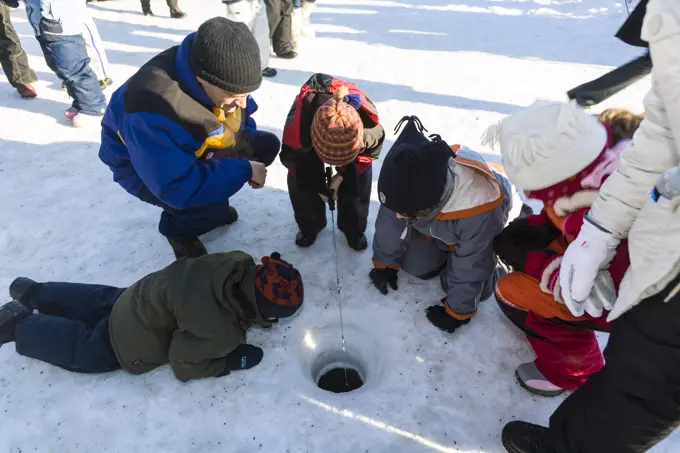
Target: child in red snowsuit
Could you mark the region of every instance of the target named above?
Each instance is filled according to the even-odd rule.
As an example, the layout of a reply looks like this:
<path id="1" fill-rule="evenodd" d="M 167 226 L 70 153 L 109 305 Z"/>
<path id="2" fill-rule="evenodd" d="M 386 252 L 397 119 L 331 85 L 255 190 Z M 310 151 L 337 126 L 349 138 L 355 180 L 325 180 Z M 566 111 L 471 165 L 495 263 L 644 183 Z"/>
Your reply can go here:
<path id="1" fill-rule="evenodd" d="M 574 104 L 540 102 L 505 119 L 499 126 L 490 128 L 489 142 L 499 141 L 506 173 L 513 183 L 522 188 L 527 197 L 543 201 L 544 207 L 540 214 L 518 218 L 505 228 L 493 243 L 498 257 L 515 271 L 499 279 L 495 291 L 498 302 L 505 315 L 525 333 L 537 357 L 534 362 L 521 365 L 516 370 L 517 381 L 530 392 L 546 396 L 555 396 L 566 390 L 574 390 L 605 365 L 594 331 L 610 331 L 611 325 L 601 311 L 597 317 L 585 313 L 577 317 L 565 306 L 560 294 L 559 277 L 561 259 L 567 245 L 576 238 L 583 224 L 584 218 L 604 181 L 618 168 L 620 154 L 630 141 L 642 118 L 622 109 L 607 110 L 596 119 Z M 608 299 L 604 306 L 612 304 L 629 263 L 627 243 L 622 242 L 608 270 L 602 270 L 598 279 L 601 291 L 595 296 Z"/>

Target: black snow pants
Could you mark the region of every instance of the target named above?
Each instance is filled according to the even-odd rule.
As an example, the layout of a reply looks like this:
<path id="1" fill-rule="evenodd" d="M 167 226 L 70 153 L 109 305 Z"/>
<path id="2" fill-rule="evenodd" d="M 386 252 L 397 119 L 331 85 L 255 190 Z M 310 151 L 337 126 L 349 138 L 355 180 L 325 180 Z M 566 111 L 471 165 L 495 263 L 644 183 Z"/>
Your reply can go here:
<path id="1" fill-rule="evenodd" d="M 10 20 L 10 8 L 0 1 L 0 64 L 11 85 L 16 88 L 19 86 L 30 84 L 37 81 L 36 75 L 29 65 L 27 56 L 22 47 L 18 36 Z"/>
<path id="2" fill-rule="evenodd" d="M 102 373 L 117 370 L 121 368 L 113 350 L 109 335 L 109 317 L 113 306 L 125 289 L 101 285 L 50 282 L 38 284 L 27 293 L 26 298 L 30 306 L 37 307 L 38 314 L 30 315 L 17 326 L 15 344 L 17 352 L 21 355 L 43 361 L 70 371 L 84 373 Z"/>
<path id="3" fill-rule="evenodd" d="M 575 100 L 581 107 L 589 107 L 600 103 L 631 85 L 650 73 L 652 69 L 652 61 L 648 50 L 645 54 L 625 64 L 594 80 L 578 86 L 567 92 L 569 99 Z"/>
<path id="4" fill-rule="evenodd" d="M 339 188 L 337 206 L 337 220 L 338 228 L 349 238 L 356 238 L 365 232 L 369 210 L 372 181 L 372 164 L 361 174 L 354 174 L 345 178 Z M 303 190 L 298 186 L 295 175 L 288 173 L 288 189 L 296 221 L 301 231 L 307 234 L 316 234 L 326 227 L 326 205 L 319 196 L 318 190 Z"/>
<path id="5" fill-rule="evenodd" d="M 293 50 L 292 33 L 292 22 L 293 4 L 292 0 L 265 0 L 267 15 L 269 24 L 270 36 L 274 51 L 278 55 L 284 54 Z"/>
<path id="6" fill-rule="evenodd" d="M 661 293 L 646 299 L 615 321 L 609 341 L 604 353 L 606 363 L 603 369 L 594 375 L 559 406 L 550 418 L 549 436 L 555 443 L 555 453 L 636 453 L 646 451 L 670 434 L 680 423 L 680 295 L 678 288 L 680 281 L 679 275 Z"/>

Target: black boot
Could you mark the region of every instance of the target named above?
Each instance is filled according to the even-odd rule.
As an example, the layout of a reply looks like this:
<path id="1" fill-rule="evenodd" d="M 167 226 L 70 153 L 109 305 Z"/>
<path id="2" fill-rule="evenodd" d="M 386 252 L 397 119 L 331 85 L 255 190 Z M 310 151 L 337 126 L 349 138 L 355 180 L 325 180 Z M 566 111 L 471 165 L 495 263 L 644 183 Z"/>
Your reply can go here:
<path id="1" fill-rule="evenodd" d="M 548 444 L 548 428 L 542 426 L 520 421 L 513 421 L 506 424 L 502 432 L 502 444 L 508 453 L 555 453 L 555 450 Z"/>
<path id="2" fill-rule="evenodd" d="M 227 219 L 226 225 L 230 225 L 234 223 L 238 220 L 238 214 L 237 210 L 233 207 L 229 205 L 229 215 Z"/>
<path id="3" fill-rule="evenodd" d="M 365 250 L 368 246 L 367 238 L 364 233 L 358 236 L 354 235 L 346 235 L 346 239 L 349 247 L 356 251 L 361 251 Z"/>
<path id="4" fill-rule="evenodd" d="M 278 57 L 284 59 L 293 59 L 297 57 L 297 52 L 296 52 L 293 50 L 289 50 L 289 51 L 278 53 L 277 54 Z"/>
<path id="5" fill-rule="evenodd" d="M 267 67 L 262 70 L 262 76 L 265 77 L 272 78 L 270 77 L 275 77 L 277 74 L 277 70 L 273 68 L 269 67 Z"/>
<path id="6" fill-rule="evenodd" d="M 207 249 L 198 237 L 197 238 L 178 240 L 168 238 L 168 241 L 172 247 L 175 255 L 177 259 L 184 258 L 196 258 L 208 254 Z"/>
<path id="7" fill-rule="evenodd" d="M 305 248 L 313 245 L 317 237 L 317 233 L 305 233 L 301 231 L 297 233 L 295 242 L 297 246 Z"/>
<path id="8" fill-rule="evenodd" d="M 18 277 L 9 285 L 9 292 L 10 296 L 13 300 L 18 301 L 25 305 L 30 310 L 38 309 L 30 303 L 30 299 L 33 292 L 37 289 L 39 284 L 33 280 L 25 277 Z"/>
<path id="9" fill-rule="evenodd" d="M 143 7 L 143 12 L 144 16 L 155 16 L 150 8 L 151 7 Z"/>
<path id="10" fill-rule="evenodd" d="M 0 307 L 0 345 L 15 341 L 15 330 L 18 324 L 33 312 L 20 302 L 16 301 L 12 301 Z"/>
<path id="11" fill-rule="evenodd" d="M 186 17 L 186 13 L 182 12 L 179 8 L 175 7 L 170 9 L 170 16 L 171 18 L 180 19 Z"/>

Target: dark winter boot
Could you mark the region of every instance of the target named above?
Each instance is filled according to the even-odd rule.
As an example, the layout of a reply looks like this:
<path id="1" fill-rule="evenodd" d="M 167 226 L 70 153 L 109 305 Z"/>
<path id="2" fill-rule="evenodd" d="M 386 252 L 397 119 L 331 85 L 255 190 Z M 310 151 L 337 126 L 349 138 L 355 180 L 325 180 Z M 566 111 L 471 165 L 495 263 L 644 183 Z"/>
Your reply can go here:
<path id="1" fill-rule="evenodd" d="M 317 237 L 317 233 L 305 233 L 301 231 L 297 233 L 295 242 L 297 246 L 305 248 L 313 245 Z"/>
<path id="2" fill-rule="evenodd" d="M 37 97 L 37 92 L 34 87 L 30 84 L 24 84 L 26 85 L 21 85 L 17 86 L 16 91 L 20 94 L 21 98 L 26 100 L 31 99 Z"/>
<path id="3" fill-rule="evenodd" d="M 555 450 L 549 445 L 548 438 L 548 428 L 542 426 L 520 421 L 513 421 L 505 425 L 502 432 L 502 444 L 508 453 L 555 453 Z"/>
<path id="4" fill-rule="evenodd" d="M 31 296 L 38 288 L 39 283 L 38 283 L 33 280 L 26 277 L 18 277 L 9 285 L 9 293 L 11 298 L 16 301 L 19 301 L 31 310 L 38 309 L 30 303 Z"/>
<path id="5" fill-rule="evenodd" d="M 361 251 L 365 250 L 368 246 L 367 238 L 364 233 L 358 236 L 354 235 L 346 235 L 346 239 L 349 247 L 356 251 Z"/>
<path id="6" fill-rule="evenodd" d="M 154 14 L 151 9 L 150 7 L 143 7 L 143 11 L 144 16 L 154 16 Z"/>
<path id="7" fill-rule="evenodd" d="M 230 225 L 234 223 L 238 220 L 238 214 L 237 210 L 233 207 L 229 205 L 229 216 L 228 216 L 226 224 Z"/>
<path id="8" fill-rule="evenodd" d="M 296 58 L 298 54 L 294 50 L 290 50 L 282 53 L 277 53 L 277 57 L 284 59 L 292 59 Z"/>
<path id="9" fill-rule="evenodd" d="M 180 19 L 186 17 L 186 13 L 182 12 L 179 8 L 175 7 L 171 8 L 170 9 L 170 16 L 171 18 Z"/>
<path id="10" fill-rule="evenodd" d="M 168 241 L 172 247 L 175 255 L 177 259 L 184 258 L 197 258 L 208 253 L 204 245 L 199 238 L 196 238 L 180 240 L 172 239 L 168 238 Z"/>
<path id="11" fill-rule="evenodd" d="M 265 77 L 269 78 L 274 77 L 277 75 L 277 70 L 273 68 L 269 67 L 267 67 L 262 70 L 262 76 Z"/>
<path id="12" fill-rule="evenodd" d="M 18 324 L 27 317 L 32 314 L 32 311 L 18 301 L 12 301 L 0 307 L 0 345 L 15 341 L 15 330 Z"/>

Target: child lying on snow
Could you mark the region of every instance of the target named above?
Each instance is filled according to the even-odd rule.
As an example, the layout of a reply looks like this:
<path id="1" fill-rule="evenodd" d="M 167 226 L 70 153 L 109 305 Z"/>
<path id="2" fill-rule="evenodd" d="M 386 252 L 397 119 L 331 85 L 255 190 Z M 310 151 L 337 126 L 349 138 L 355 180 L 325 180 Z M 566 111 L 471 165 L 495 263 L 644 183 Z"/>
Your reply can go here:
<path id="1" fill-rule="evenodd" d="M 251 256 L 239 251 L 204 256 L 197 259 L 180 259 L 164 269 L 146 276 L 128 288 L 68 283 L 38 283 L 23 277 L 18 278 L 10 285 L 10 295 L 14 300 L 0 308 L 0 345 L 14 341 L 19 354 L 53 364 L 67 370 L 82 373 L 99 373 L 123 369 L 134 374 L 141 374 L 169 362 L 176 377 L 184 382 L 194 379 L 224 376 L 235 370 L 252 368 L 262 360 L 263 350 L 255 346 L 243 343 L 247 329 L 254 324 L 267 328 L 279 318 L 293 315 L 303 304 L 303 283 L 299 272 L 276 253 L 262 259 L 262 265 L 256 265 Z"/>
<path id="2" fill-rule="evenodd" d="M 534 362 L 520 365 L 515 372 L 519 383 L 530 392 L 546 396 L 558 395 L 565 390 L 574 390 L 605 365 L 593 330 L 608 331 L 612 328 L 603 315 L 603 308 L 610 309 L 622 278 L 629 265 L 627 246 L 625 242 L 619 246 L 608 270 L 601 271 L 594 291 L 586 305 L 587 313 L 565 306 L 560 294 L 559 275 L 561 258 L 566 247 L 578 234 L 583 225 L 584 219 L 602 184 L 618 168 L 620 155 L 643 118 L 622 109 L 604 111 L 597 120 L 573 103 L 540 102 L 507 118 L 489 130 L 488 142 L 493 146 L 498 140 L 505 169 L 512 183 L 523 189 L 528 197 L 541 200 L 545 207 L 540 214 L 517 219 L 507 226 L 495 240 L 494 247 L 497 255 L 516 271 L 500 278 L 496 287 L 497 300 L 505 315 L 525 333 L 537 356 Z"/>

